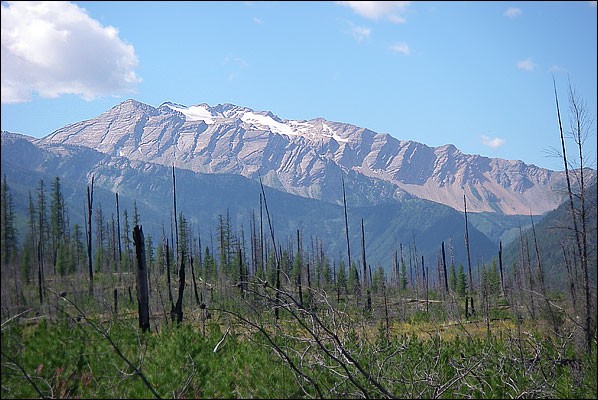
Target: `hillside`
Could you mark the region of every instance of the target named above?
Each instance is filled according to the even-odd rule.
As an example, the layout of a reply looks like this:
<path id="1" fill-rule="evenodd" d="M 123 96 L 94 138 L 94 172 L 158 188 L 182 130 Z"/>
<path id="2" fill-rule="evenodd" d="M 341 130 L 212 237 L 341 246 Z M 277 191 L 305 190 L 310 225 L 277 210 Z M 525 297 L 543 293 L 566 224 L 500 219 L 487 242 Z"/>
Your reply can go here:
<path id="1" fill-rule="evenodd" d="M 108 156 L 88 149 L 75 146 L 55 146 L 53 152 L 38 148 L 23 136 L 4 134 L 2 144 L 2 170 L 12 191 L 17 212 L 25 216 L 29 191 L 35 192 L 40 179 L 44 179 L 47 191 L 55 176 L 60 176 L 68 207 L 73 216 L 71 223 L 83 224 L 86 187 L 93 173 L 95 177 L 94 190 L 96 208 L 101 206 L 106 216 L 115 212 L 114 192 L 118 192 L 121 210 L 127 209 L 130 215 L 136 201 L 144 230 L 156 238 L 161 237 L 164 224 L 169 231 L 172 203 L 172 169 L 164 166 Z M 453 243 L 455 261 L 465 263 L 464 232 L 464 215 L 448 207 L 433 202 L 417 199 L 383 203 L 372 206 L 354 206 L 349 196 L 348 203 L 349 229 L 354 258 L 360 253 L 361 243 L 360 223 L 363 217 L 365 227 L 367 260 L 372 266 L 381 265 L 388 269 L 391 264 L 392 254 L 402 244 L 406 248 L 415 244 L 418 252 L 435 263 L 442 241 Z M 200 234 L 204 243 L 215 237 L 219 216 L 229 215 L 236 230 L 245 229 L 247 237 L 252 212 L 259 216 L 260 187 L 258 182 L 234 174 L 198 174 L 187 170 L 176 169 L 178 211 L 184 213 L 195 231 Z M 346 247 L 343 206 L 293 195 L 265 187 L 267 200 L 277 239 L 283 242 L 294 238 L 298 228 L 305 238 L 319 238 L 329 254 L 346 256 Z M 471 225 L 472 259 L 479 260 L 490 258 L 497 250 L 496 244 Z M 341 182 L 338 182 L 338 191 L 342 193 Z M 347 184 L 347 192 L 355 189 Z M 23 222 L 22 232 L 27 231 Z"/>
<path id="2" fill-rule="evenodd" d="M 552 288 L 562 288 L 568 281 L 564 252 L 565 250 L 570 263 L 574 254 L 577 254 L 574 231 L 569 201 L 567 200 L 556 209 L 548 213 L 540 220 L 534 217 L 534 228 L 540 256 L 540 261 L 544 270 L 547 284 Z M 589 270 L 591 280 L 596 281 L 597 249 L 597 186 L 595 181 L 586 188 L 585 205 L 587 212 L 586 218 Z M 537 267 L 537 254 L 535 246 L 534 233 L 531 227 L 523 230 L 523 242 L 520 235 L 504 248 L 504 261 L 507 267 L 520 262 L 521 243 L 527 243 L 524 254 L 527 258 L 527 252 L 529 248 L 529 256 L 533 266 Z M 579 199 L 575 198 L 574 204 L 576 209 L 580 208 Z M 582 224 L 578 221 L 578 229 L 582 230 Z M 528 216 L 528 221 L 531 225 L 532 218 Z"/>
<path id="3" fill-rule="evenodd" d="M 354 204 L 365 205 L 412 197 L 435 201 L 463 212 L 463 194 L 469 198 L 468 207 L 470 212 L 490 212 L 508 215 L 528 214 L 540 215 L 557 207 L 563 199 L 556 190 L 564 185 L 564 174 L 520 162 L 464 154 L 451 144 L 434 148 L 412 141 L 399 140 L 389 134 L 376 132 L 349 124 L 329 121 L 320 118 L 304 121 L 282 119 L 268 111 L 258 111 L 230 104 L 185 106 L 167 102 L 157 108 L 132 100 L 127 100 L 94 118 L 66 126 L 37 141 L 37 145 L 50 148 L 56 145 L 74 145 L 86 147 L 111 156 L 181 168 L 200 173 L 232 173 L 255 179 L 262 175 L 265 185 L 293 194 L 339 204 L 343 201 L 337 188 L 342 175 L 353 181 L 358 190 L 351 192 Z"/>

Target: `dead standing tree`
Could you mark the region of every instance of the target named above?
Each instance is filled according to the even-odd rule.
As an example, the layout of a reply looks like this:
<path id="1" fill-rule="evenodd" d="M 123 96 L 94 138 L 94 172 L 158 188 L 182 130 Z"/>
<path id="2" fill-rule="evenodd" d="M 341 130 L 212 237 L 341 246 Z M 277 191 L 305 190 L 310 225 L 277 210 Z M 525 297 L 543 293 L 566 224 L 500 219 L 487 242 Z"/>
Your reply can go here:
<path id="1" fill-rule="evenodd" d="M 561 155 L 564 165 L 569 203 L 575 236 L 575 242 L 582 269 L 585 304 L 585 344 L 587 352 L 592 350 L 592 304 L 588 268 L 588 251 L 587 238 L 585 194 L 584 167 L 583 146 L 592 126 L 593 120 L 588 113 L 587 107 L 577 94 L 569 82 L 569 100 L 572 117 L 570 135 L 578 147 L 579 167 L 579 195 L 573 194 L 569 168 L 569 162 L 566 155 L 565 136 L 563 129 L 555 80 L 553 76 L 553 83 L 562 151 Z M 575 208 L 574 197 L 579 197 L 579 209 Z"/>
<path id="2" fill-rule="evenodd" d="M 148 276 L 146 264 L 144 236 L 141 226 L 135 225 L 133 232 L 133 238 L 136 251 L 137 268 L 136 269 L 136 285 L 138 305 L 139 325 L 143 332 L 148 331 L 150 327 L 149 322 L 149 301 Z"/>
<path id="3" fill-rule="evenodd" d="M 363 217 L 361 220 L 362 245 L 362 250 L 363 272 L 363 285 L 366 292 L 366 296 L 365 311 L 370 312 L 371 310 L 372 304 L 370 286 L 370 281 L 368 281 L 367 263 L 366 258 L 365 247 L 364 224 Z"/>
<path id="4" fill-rule="evenodd" d="M 87 219 L 87 242 L 88 260 L 89 276 L 90 280 L 89 285 L 89 294 L 93 296 L 93 276 L 92 253 L 92 216 L 93 196 L 93 192 L 94 176 L 92 176 L 91 185 L 91 191 L 89 185 L 87 188 L 87 212 L 88 210 Z"/>
<path id="5" fill-rule="evenodd" d="M 279 296 L 280 284 L 280 260 L 278 252 L 276 250 L 276 245 L 274 233 L 267 204 L 265 193 L 262 181 L 260 175 L 260 186 L 263 197 L 267 218 L 271 235 L 273 249 L 275 258 L 276 270 L 276 298 L 275 317 L 277 322 L 279 318 L 279 306 L 278 306 L 280 298 Z M 308 280 L 309 278 L 309 269 L 308 270 Z M 311 288 L 311 285 L 308 284 L 308 287 Z M 309 268 L 309 263 L 307 267 Z"/>
<path id="6" fill-rule="evenodd" d="M 470 246 L 468 228 L 467 207 L 466 202 L 466 198 L 465 193 L 463 197 L 464 199 L 464 204 L 465 226 L 465 241 L 467 257 L 469 285 L 468 286 L 468 294 L 466 297 L 466 318 L 468 318 L 468 302 L 471 301 L 471 316 L 475 315 L 474 303 L 473 302 L 473 282 L 471 269 Z"/>
<path id="7" fill-rule="evenodd" d="M 182 247 L 179 243 L 179 238 L 177 218 L 176 196 L 176 192 L 175 169 L 173 164 L 172 170 L 173 186 L 173 191 L 174 217 L 176 237 L 175 266 L 177 259 L 179 250 L 180 252 L 179 287 L 177 301 L 171 311 L 171 315 L 173 322 L 176 320 L 179 324 L 183 321 L 183 312 L 182 307 L 185 284 L 185 268 L 186 246 L 183 242 Z"/>

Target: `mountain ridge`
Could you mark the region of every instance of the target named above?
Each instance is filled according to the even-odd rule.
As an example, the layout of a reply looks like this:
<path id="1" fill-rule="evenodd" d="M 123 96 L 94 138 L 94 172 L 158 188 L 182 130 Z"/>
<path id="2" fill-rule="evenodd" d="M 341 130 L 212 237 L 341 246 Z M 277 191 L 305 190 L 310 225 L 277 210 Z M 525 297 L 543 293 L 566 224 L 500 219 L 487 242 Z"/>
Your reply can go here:
<path id="1" fill-rule="evenodd" d="M 232 173 L 255 179 L 262 176 L 264 184 L 294 194 L 340 204 L 343 200 L 337 195 L 330 195 L 326 190 L 352 171 L 363 181 L 384 183 L 387 187 L 379 201 L 385 201 L 416 197 L 447 205 L 463 212 L 463 195 L 467 197 L 468 212 L 495 212 L 507 215 L 528 214 L 540 215 L 557 207 L 562 199 L 557 189 L 564 185 L 564 172 L 552 171 L 522 162 L 464 154 L 451 144 L 435 147 L 412 141 L 405 141 L 353 125 L 317 118 L 309 120 L 285 120 L 267 111 L 254 111 L 249 108 L 226 103 L 211 107 L 204 103 L 189 107 L 172 102 L 165 102 L 157 108 L 129 98 L 96 117 L 66 126 L 37 141 L 38 145 L 75 144 L 93 148 L 103 153 L 183 168 L 202 173 Z M 373 195 L 365 189 L 357 195 L 359 204 L 369 204 Z"/>
<path id="2" fill-rule="evenodd" d="M 159 239 L 172 216 L 172 167 L 109 155 L 85 147 L 57 144 L 49 148 L 37 147 L 31 138 L 2 132 L 2 170 L 6 177 L 21 223 L 20 233 L 28 232 L 27 221 L 28 194 L 37 191 L 39 180 L 44 179 L 47 189 L 55 176 L 59 176 L 72 224 L 84 225 L 85 190 L 94 176 L 94 215 L 101 208 L 105 217 L 114 212 L 114 193 L 118 193 L 122 212 L 127 209 L 130 217 L 135 201 L 145 233 Z M 454 255 L 456 262 L 465 262 L 465 249 L 463 243 L 464 220 L 462 215 L 449 207 L 415 198 L 402 201 L 382 202 L 372 206 L 356 206 L 348 195 L 349 234 L 353 256 L 357 259 L 361 242 L 360 222 L 364 221 L 367 260 L 372 266 L 381 265 L 390 272 L 393 251 L 402 243 L 407 247 L 417 245 L 418 253 L 428 260 L 436 260 L 442 241 L 454 242 Z M 251 229 L 252 215 L 260 214 L 260 182 L 235 174 L 205 174 L 176 168 L 178 212 L 183 213 L 195 232 L 200 234 L 204 243 L 211 243 L 218 224 L 218 216 L 230 215 L 235 228 L 249 236 L 246 229 Z M 333 257 L 346 255 L 345 229 L 343 206 L 299 196 L 264 187 L 276 240 L 291 244 L 298 229 L 307 241 L 317 239 Z M 496 244 L 475 227 L 470 226 L 470 237 L 473 244 L 472 259 L 477 260 L 487 259 L 496 252 Z M 355 180 L 347 179 L 347 193 L 355 192 Z M 337 182 L 336 192 L 342 192 L 341 182 Z"/>

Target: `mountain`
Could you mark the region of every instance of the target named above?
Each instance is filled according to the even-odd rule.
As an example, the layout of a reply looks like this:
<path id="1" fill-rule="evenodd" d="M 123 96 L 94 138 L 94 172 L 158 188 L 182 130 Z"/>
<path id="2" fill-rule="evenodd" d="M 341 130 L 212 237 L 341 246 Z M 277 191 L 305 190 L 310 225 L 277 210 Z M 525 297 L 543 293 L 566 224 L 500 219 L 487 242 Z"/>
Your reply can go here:
<path id="1" fill-rule="evenodd" d="M 548 288 L 561 288 L 568 282 L 568 278 L 564 253 L 569 258 L 568 262 L 573 266 L 573 254 L 577 255 L 577 247 L 575 239 L 575 232 L 569 200 L 568 199 L 556 209 L 548 213 L 539 221 L 535 220 L 533 228 L 523 229 L 517 239 L 505 246 L 503 260 L 507 266 L 520 263 L 521 245 L 524 244 L 524 253 L 526 258 L 529 251 L 529 257 L 533 270 L 537 269 L 538 261 L 538 253 Z M 597 199 L 598 187 L 595 179 L 587 183 L 586 194 L 584 198 L 586 213 L 586 221 L 585 228 L 587 233 L 589 277 L 595 286 L 597 277 Z M 581 210 L 580 201 L 577 195 L 574 199 L 574 206 L 576 210 Z M 577 223 L 579 231 L 583 233 L 583 226 L 579 218 Z M 536 241 L 538 245 L 538 251 L 536 251 Z"/>
<path id="2" fill-rule="evenodd" d="M 64 197 L 71 217 L 70 224 L 83 225 L 87 186 L 94 175 L 94 216 L 101 207 L 106 218 L 115 213 L 115 192 L 119 192 L 120 211 L 127 209 L 130 218 L 136 201 L 145 234 L 160 239 L 164 228 L 169 233 L 172 204 L 172 167 L 108 155 L 86 147 L 59 144 L 41 147 L 34 138 L 2 131 L 1 164 L 21 222 L 19 229 L 22 234 L 27 232 L 26 218 L 29 192 L 35 196 L 39 181 L 44 179 L 47 191 L 56 176 L 60 177 Z M 380 264 L 389 271 L 394 251 L 403 245 L 407 259 L 410 246 L 417 246 L 417 254 L 432 263 L 436 263 L 442 241 L 447 242 L 447 253 L 458 263 L 466 263 L 466 256 L 463 238 L 465 228 L 463 215 L 450 207 L 424 200 L 413 198 L 364 206 L 348 205 L 349 233 L 353 259 L 358 263 L 361 256 L 361 223 L 363 219 L 366 243 L 366 257 L 372 268 Z M 260 196 L 261 190 L 259 182 L 234 174 L 205 174 L 176 168 L 177 211 L 184 214 L 195 232 L 200 235 L 204 246 L 213 242 L 217 246 L 217 229 L 219 216 L 229 216 L 236 231 L 244 230 L 244 237 L 249 238 L 252 215 L 259 219 Z M 337 257 L 346 255 L 344 208 L 340 205 L 290 194 L 265 186 L 266 198 L 276 238 L 283 244 L 294 243 L 297 229 L 310 246 L 317 238 L 329 256 Z M 490 257 L 497 252 L 497 244 L 471 225 L 472 260 L 476 262 Z M 354 191 L 360 189 L 348 183 L 347 190 Z M 264 230 L 268 226 L 264 212 Z"/>
<path id="3" fill-rule="evenodd" d="M 565 174 L 514 161 L 463 154 L 451 144 L 434 148 L 412 141 L 404 141 L 360 127 L 319 118 L 306 121 L 285 120 L 267 111 L 256 111 L 230 104 L 185 106 L 168 102 L 157 108 L 128 99 L 95 118 L 66 126 L 41 139 L 2 131 L 2 174 L 6 175 L 22 222 L 21 232 L 26 232 L 25 217 L 29 191 L 34 192 L 40 179 L 45 180 L 47 189 L 56 175 L 61 178 L 69 209 L 73 214 L 73 223 L 84 224 L 85 188 L 95 176 L 96 204 L 106 209 L 106 215 L 114 212 L 114 193 L 119 193 L 121 208 L 131 211 L 136 201 L 145 231 L 161 238 L 164 225 L 168 231 L 172 212 L 172 166 L 176 167 L 178 211 L 182 211 L 204 240 L 215 237 L 219 216 L 229 215 L 235 228 L 246 232 L 255 213 L 259 213 L 260 178 L 264 183 L 277 239 L 290 244 L 299 229 L 307 240 L 321 240 L 331 256 L 346 255 L 342 181 L 346 186 L 351 250 L 354 256 L 361 247 L 361 220 L 365 227 L 367 262 L 390 268 L 392 253 L 401 245 L 414 248 L 431 263 L 437 262 L 441 242 L 446 242 L 456 262 L 465 264 L 463 201 L 465 194 L 470 220 L 469 230 L 473 263 L 496 256 L 499 242 L 515 237 L 519 226 L 529 226 L 529 214 L 540 215 L 554 209 L 561 203 Z"/>
<path id="4" fill-rule="evenodd" d="M 499 213 L 506 215 L 540 215 L 557 207 L 563 199 L 558 189 L 564 187 L 564 174 L 515 161 L 464 154 L 451 144 L 433 148 L 417 142 L 399 140 L 388 134 L 383 134 L 349 124 L 327 121 L 321 118 L 304 121 L 282 119 L 267 111 L 258 112 L 231 104 L 185 106 L 168 102 L 157 108 L 129 99 L 95 118 L 66 126 L 35 142 L 38 146 L 71 145 L 86 147 L 111 156 L 186 169 L 199 173 L 236 174 L 256 180 L 260 175 L 267 186 L 293 194 L 342 205 L 342 194 L 338 187 L 343 175 L 356 188 L 349 195 L 353 204 L 368 205 L 409 198 L 419 198 L 447 205 L 459 211 L 464 209 L 463 195 L 467 198 L 467 211 Z"/>

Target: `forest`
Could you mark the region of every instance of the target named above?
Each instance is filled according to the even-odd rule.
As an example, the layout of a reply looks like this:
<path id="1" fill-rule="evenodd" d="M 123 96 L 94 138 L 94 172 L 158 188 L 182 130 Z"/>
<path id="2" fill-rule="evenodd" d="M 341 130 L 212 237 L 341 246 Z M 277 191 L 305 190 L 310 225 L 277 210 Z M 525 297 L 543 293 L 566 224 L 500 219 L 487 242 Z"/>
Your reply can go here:
<path id="1" fill-rule="evenodd" d="M 277 235 L 263 187 L 250 218 L 242 225 L 234 226 L 229 215 L 220 215 L 208 238 L 200 236 L 184 214 L 177 211 L 176 170 L 172 166 L 172 195 L 169 223 L 158 238 L 143 234 L 143 209 L 121 209 L 117 192 L 111 207 L 94 205 L 94 176 L 88 183 L 80 206 L 85 208 L 85 224 L 72 223 L 58 176 L 30 190 L 25 232 L 18 232 L 10 187 L 4 177 L 1 187 L 1 266 L 2 398 L 466 398 L 597 398 L 596 245 L 590 239 L 596 204 L 589 204 L 583 168 L 569 171 L 563 143 L 562 154 L 566 171 L 577 184 L 568 186 L 569 223 L 554 235 L 561 235 L 562 268 L 566 277 L 559 290 L 549 290 L 534 224 L 530 236 L 520 235 L 518 261 L 503 266 L 502 243 L 492 261 L 455 264 L 450 245 L 438 242 L 438 257 L 430 261 L 418 253 L 417 243 L 398 243 L 389 267 L 368 264 L 365 225 L 349 226 L 347 216 L 350 205 L 344 199 L 346 254 L 327 254 L 325 238 L 305 237 L 298 228 L 295 237 L 282 240 Z M 462 244 L 469 256 L 467 200 L 465 196 L 465 230 Z M 350 248 L 348 232 L 360 232 L 361 247 Z"/>

